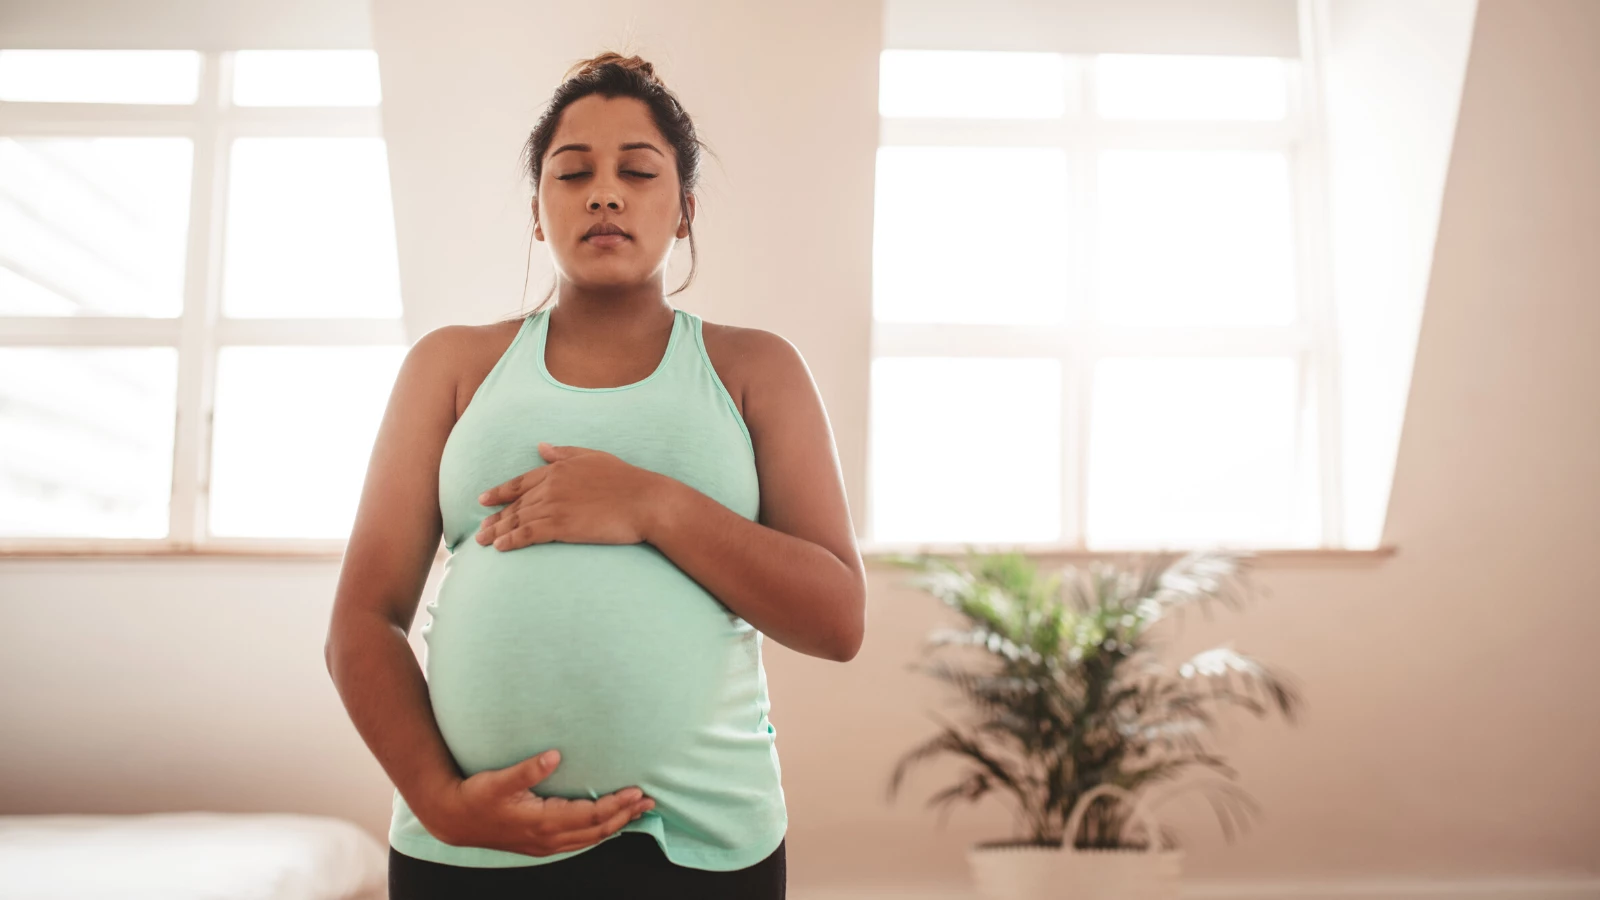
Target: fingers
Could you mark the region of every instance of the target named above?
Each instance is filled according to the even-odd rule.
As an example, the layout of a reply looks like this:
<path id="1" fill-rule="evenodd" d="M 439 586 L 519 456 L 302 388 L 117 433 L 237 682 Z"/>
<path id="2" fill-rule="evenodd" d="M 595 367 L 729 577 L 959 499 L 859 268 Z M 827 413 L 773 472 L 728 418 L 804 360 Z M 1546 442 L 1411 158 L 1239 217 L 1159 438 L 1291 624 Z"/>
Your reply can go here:
<path id="1" fill-rule="evenodd" d="M 525 494 L 514 498 L 500 509 L 483 518 L 480 522 L 480 531 L 488 531 L 494 526 L 508 523 L 514 525 L 519 511 L 528 506 L 532 499 L 529 495 Z"/>
<path id="2" fill-rule="evenodd" d="M 546 798 L 542 815 L 556 833 L 602 825 L 619 814 L 632 815 L 642 804 L 654 802 L 643 797 L 643 793 L 638 787 L 630 787 L 594 800 L 580 799 Z"/>
<path id="3" fill-rule="evenodd" d="M 519 521 L 519 513 L 520 503 L 515 503 L 497 512 L 485 517 L 480 523 L 475 539 L 480 545 L 486 545 L 492 542 L 499 536 L 515 528 Z"/>
<path id="4" fill-rule="evenodd" d="M 549 465 L 540 465 L 484 492 L 478 498 L 480 505 L 487 506 L 501 505 L 510 502 L 544 480 L 548 473 Z"/>
<path id="5" fill-rule="evenodd" d="M 553 539 L 556 516 L 552 514 L 531 516 L 520 514 L 500 521 L 478 532 L 475 538 L 480 545 L 492 544 L 496 549 L 503 550 L 515 549 L 535 543 L 547 542 Z"/>
<path id="6" fill-rule="evenodd" d="M 513 777 L 517 788 L 527 788 L 539 784 L 560 764 L 560 753 L 556 750 L 551 750 L 529 758 L 505 771 Z"/>
<path id="7" fill-rule="evenodd" d="M 499 505 L 520 494 L 519 486 L 527 472 L 508 481 L 490 488 L 482 493 L 477 500 L 481 506 Z"/>
<path id="8" fill-rule="evenodd" d="M 533 827 L 539 835 L 538 841 L 547 853 L 587 847 L 621 828 L 654 806 L 653 799 L 646 797 L 638 786 L 631 786 L 593 800 L 547 797 L 537 798 L 537 822 Z M 511 775 L 517 790 L 526 791 L 546 779 L 560 763 L 559 751 L 551 750 L 503 770 Z"/>
<path id="9" fill-rule="evenodd" d="M 646 800 L 624 807 L 599 824 L 577 830 L 557 833 L 553 838 L 556 842 L 555 852 L 564 852 L 589 846 L 619 830 L 641 814 L 654 803 Z"/>

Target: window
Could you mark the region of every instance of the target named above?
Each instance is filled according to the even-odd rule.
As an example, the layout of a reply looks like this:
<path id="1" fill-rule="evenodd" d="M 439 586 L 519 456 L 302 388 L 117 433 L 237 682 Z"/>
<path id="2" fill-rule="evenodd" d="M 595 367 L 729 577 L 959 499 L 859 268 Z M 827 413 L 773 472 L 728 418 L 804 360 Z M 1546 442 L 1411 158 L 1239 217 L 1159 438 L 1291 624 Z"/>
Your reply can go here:
<path id="1" fill-rule="evenodd" d="M 1309 76 L 1296 60 L 1273 57 L 1112 55 L 890 49 L 880 61 L 881 140 L 876 176 L 867 533 L 874 543 L 921 545 L 997 544 L 1131 550 L 1195 546 L 1316 547 L 1330 542 L 1337 485 L 1324 452 L 1338 429 L 1331 404 L 1319 403 L 1318 386 L 1332 383 L 1331 334 L 1314 279 L 1327 229 L 1314 212 L 1318 174 L 1299 99 Z"/>
<path id="2" fill-rule="evenodd" d="M 349 533 L 376 429 L 405 349 L 386 151 L 379 126 L 377 60 L 371 51 L 0 51 L 0 544 L 7 549 L 286 549 L 334 546 Z"/>

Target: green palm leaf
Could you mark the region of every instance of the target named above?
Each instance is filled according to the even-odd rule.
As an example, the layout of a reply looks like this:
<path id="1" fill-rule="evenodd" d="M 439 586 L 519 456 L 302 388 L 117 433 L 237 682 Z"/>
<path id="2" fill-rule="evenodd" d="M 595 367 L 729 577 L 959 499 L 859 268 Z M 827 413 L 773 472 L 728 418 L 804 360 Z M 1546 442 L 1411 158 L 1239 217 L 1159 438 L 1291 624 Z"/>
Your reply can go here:
<path id="1" fill-rule="evenodd" d="M 916 572 L 910 582 L 958 613 L 963 624 L 933 630 L 922 648 L 922 659 L 908 667 L 950 686 L 972 718 L 962 725 L 941 720 L 941 730 L 896 761 L 887 792 L 892 801 L 911 768 L 933 757 L 952 753 L 972 764 L 959 780 L 934 794 L 927 803 L 940 809 L 940 826 L 956 802 L 973 802 L 997 790 L 1010 798 L 1032 843 L 1058 843 L 1076 800 L 1097 785 L 1109 783 L 1137 792 L 1180 781 L 1193 770 L 1210 770 L 1226 779 L 1202 786 L 1228 840 L 1242 831 L 1257 808 L 1231 780 L 1238 775 L 1207 743 L 1221 709 L 1238 708 L 1261 718 L 1275 712 L 1293 724 L 1303 700 L 1287 676 L 1231 647 L 1213 648 L 1171 667 L 1161 662 L 1151 627 L 1194 606 L 1242 609 L 1252 593 L 1244 573 L 1252 554 L 1228 549 L 1129 555 L 1043 573 L 1021 553 L 976 554 L 970 546 L 961 562 L 936 556 L 900 556 L 890 561 Z M 1095 802 L 1086 812 L 1075 846 L 1119 846 L 1128 810 L 1120 803 Z M 946 653 L 974 654 L 976 661 L 957 666 Z M 1142 837 L 1175 845 L 1170 832 Z"/>

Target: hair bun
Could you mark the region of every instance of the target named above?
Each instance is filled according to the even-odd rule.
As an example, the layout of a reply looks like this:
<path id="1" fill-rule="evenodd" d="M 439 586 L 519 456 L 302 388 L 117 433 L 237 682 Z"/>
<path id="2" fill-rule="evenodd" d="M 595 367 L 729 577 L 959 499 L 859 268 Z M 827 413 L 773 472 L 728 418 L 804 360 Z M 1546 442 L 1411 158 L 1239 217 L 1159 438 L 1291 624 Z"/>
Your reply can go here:
<path id="1" fill-rule="evenodd" d="M 615 51 L 607 51 L 592 58 L 578 62 L 568 69 L 563 77 L 563 81 L 588 75 L 608 65 L 614 65 L 621 68 L 637 72 L 656 85 L 665 87 L 664 83 L 655 73 L 653 64 L 637 55 L 625 57 Z"/>

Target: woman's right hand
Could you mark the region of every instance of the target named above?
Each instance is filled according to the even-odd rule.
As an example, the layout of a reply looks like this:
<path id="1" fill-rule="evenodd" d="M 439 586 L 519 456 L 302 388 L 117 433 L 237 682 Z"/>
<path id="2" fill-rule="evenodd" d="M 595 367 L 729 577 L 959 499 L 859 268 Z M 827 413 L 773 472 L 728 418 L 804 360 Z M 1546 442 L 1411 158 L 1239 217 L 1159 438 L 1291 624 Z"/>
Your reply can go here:
<path id="1" fill-rule="evenodd" d="M 443 810 L 435 836 L 451 845 L 481 847 L 540 857 L 587 847 L 603 840 L 655 806 L 637 787 L 629 787 L 593 800 L 538 796 L 528 789 L 547 778 L 559 764 L 559 752 L 551 751 L 505 768 L 480 772 L 455 783 L 453 795 L 440 806 Z"/>

